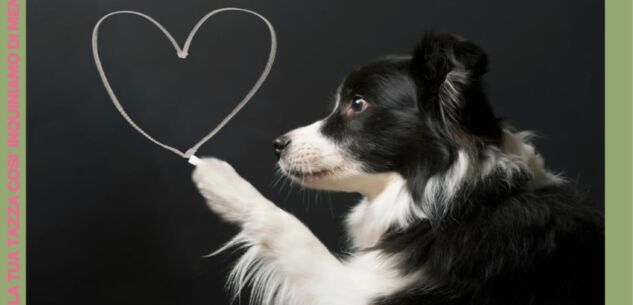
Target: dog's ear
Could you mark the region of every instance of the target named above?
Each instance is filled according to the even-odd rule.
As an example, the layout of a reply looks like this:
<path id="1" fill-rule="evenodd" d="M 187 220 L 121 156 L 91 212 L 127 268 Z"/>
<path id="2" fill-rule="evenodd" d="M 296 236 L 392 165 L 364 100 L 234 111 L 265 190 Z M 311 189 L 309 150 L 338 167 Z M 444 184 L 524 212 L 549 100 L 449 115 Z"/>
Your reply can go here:
<path id="1" fill-rule="evenodd" d="M 411 73 L 416 82 L 418 90 L 418 105 L 421 111 L 436 111 L 445 123 L 460 121 L 462 111 L 465 106 L 467 95 L 474 90 L 479 92 L 481 76 L 487 71 L 487 57 L 484 51 L 473 43 L 454 35 L 430 33 L 425 35 L 413 54 L 410 66 Z"/>

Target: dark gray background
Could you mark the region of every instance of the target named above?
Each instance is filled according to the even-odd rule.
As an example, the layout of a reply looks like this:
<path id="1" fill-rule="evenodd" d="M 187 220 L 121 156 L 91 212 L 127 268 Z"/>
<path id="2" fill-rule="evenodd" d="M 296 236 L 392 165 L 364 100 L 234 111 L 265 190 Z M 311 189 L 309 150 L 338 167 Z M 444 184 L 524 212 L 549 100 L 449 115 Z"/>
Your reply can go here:
<path id="1" fill-rule="evenodd" d="M 303 220 L 328 247 L 335 250 L 341 246 L 341 216 L 357 199 L 357 195 L 319 194 L 272 186 L 275 159 L 270 146 L 272 139 L 290 129 L 313 121 L 328 113 L 329 100 L 344 73 L 376 57 L 391 53 L 408 54 L 425 30 L 452 31 L 477 42 L 489 52 L 491 70 L 487 78 L 490 97 L 499 114 L 520 128 L 533 130 L 542 136 L 536 141 L 551 169 L 563 172 L 603 207 L 603 2 L 594 0 L 536 1 L 375 1 L 359 0 L 349 1 L 55 0 L 29 0 L 28 5 L 28 304 L 98 305 L 139 304 L 229 304 L 223 286 L 232 255 L 201 259 L 231 237 L 236 229 L 219 221 L 206 207 L 190 180 L 191 165 L 154 145 L 130 128 L 113 108 L 95 70 L 90 48 L 91 28 L 101 16 L 114 10 L 129 9 L 146 12 L 164 24 L 181 43 L 198 18 L 211 10 L 225 6 L 237 6 L 256 10 L 268 17 L 276 27 L 280 41 L 278 59 L 267 82 L 253 100 L 219 135 L 201 149 L 200 154 L 223 157 L 268 197 Z M 269 43 L 265 26 L 254 17 L 239 13 L 228 13 L 209 21 L 194 40 L 188 60 L 179 60 L 168 42 L 157 29 L 138 17 L 118 16 L 106 21 L 101 31 L 102 59 L 119 97 L 139 124 L 160 139 L 184 149 L 204 134 L 239 100 L 255 80 L 264 64 Z"/>

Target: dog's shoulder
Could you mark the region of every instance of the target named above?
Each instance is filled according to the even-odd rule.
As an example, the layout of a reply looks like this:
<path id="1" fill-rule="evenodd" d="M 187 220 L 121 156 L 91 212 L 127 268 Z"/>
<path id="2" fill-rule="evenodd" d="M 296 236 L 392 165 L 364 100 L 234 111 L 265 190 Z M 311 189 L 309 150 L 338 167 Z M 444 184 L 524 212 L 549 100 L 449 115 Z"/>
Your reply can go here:
<path id="1" fill-rule="evenodd" d="M 604 239 L 602 216 L 573 191 L 564 186 L 551 186 L 538 189 L 521 191 L 495 202 L 478 202 L 476 207 L 468 207 L 468 217 L 450 218 L 439 226 L 423 220 L 404 230 L 393 230 L 384 235 L 378 247 L 385 252 L 400 256 L 400 267 L 403 272 L 424 270 L 425 279 L 403 291 L 380 300 L 375 304 L 407 304 L 406 299 L 415 300 L 424 299 L 426 304 L 533 304 L 599 304 L 604 292 L 600 288 L 603 277 Z M 574 299 L 582 295 L 582 299 Z"/>

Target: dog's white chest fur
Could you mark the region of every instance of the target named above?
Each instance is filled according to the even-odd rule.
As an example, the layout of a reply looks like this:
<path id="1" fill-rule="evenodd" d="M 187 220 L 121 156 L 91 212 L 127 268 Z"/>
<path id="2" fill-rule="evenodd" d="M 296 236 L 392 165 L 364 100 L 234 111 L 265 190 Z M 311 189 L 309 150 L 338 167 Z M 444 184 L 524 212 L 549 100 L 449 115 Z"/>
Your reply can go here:
<path id="1" fill-rule="evenodd" d="M 412 199 L 405 186 L 406 181 L 397 173 L 376 175 L 373 180 L 382 180 L 381 183 L 374 183 L 381 191 L 375 194 L 372 198 L 366 197 L 356 206 L 348 216 L 346 221 L 347 229 L 349 235 L 353 246 L 358 249 L 368 248 L 374 246 L 385 231 L 391 228 L 401 228 L 405 227 L 416 217 L 423 217 L 422 213 L 416 210 L 412 203 Z"/>
<path id="2" fill-rule="evenodd" d="M 238 261 L 229 277 L 229 284 L 237 296 L 246 285 L 252 286 L 251 301 L 258 304 L 275 305 L 293 304 L 338 305 L 368 305 L 375 298 L 392 293 L 405 287 L 419 276 L 419 272 L 403 277 L 395 267 L 398 257 L 385 255 L 376 251 L 357 251 L 342 259 L 337 258 L 296 218 L 277 207 L 261 195 L 245 180 L 240 177 L 227 163 L 213 159 L 205 159 L 194 173 L 194 180 L 212 209 L 225 219 L 241 226 L 243 230 L 221 250 L 234 246 L 244 247 L 246 251 Z M 353 212 L 347 220 L 355 248 L 363 248 L 375 244 L 381 233 L 392 225 L 408 221 L 401 215 L 407 215 L 406 202 L 409 197 L 404 188 L 404 180 L 395 174 L 383 175 L 384 189 L 370 200 L 366 198 Z"/>

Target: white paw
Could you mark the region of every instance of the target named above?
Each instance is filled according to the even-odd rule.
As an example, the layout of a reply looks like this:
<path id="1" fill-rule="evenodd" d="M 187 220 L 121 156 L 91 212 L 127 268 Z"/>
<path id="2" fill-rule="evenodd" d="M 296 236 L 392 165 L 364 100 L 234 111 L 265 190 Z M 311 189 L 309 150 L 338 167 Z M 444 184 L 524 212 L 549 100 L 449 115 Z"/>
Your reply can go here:
<path id="1" fill-rule="evenodd" d="M 267 201 L 251 184 L 240 176 L 227 162 L 214 158 L 203 158 L 201 163 L 197 166 L 193 173 L 193 180 L 194 182 L 212 210 L 225 220 L 242 224 L 248 220 L 253 209 L 263 201 Z"/>

